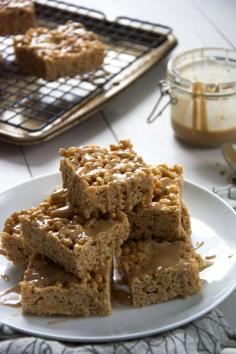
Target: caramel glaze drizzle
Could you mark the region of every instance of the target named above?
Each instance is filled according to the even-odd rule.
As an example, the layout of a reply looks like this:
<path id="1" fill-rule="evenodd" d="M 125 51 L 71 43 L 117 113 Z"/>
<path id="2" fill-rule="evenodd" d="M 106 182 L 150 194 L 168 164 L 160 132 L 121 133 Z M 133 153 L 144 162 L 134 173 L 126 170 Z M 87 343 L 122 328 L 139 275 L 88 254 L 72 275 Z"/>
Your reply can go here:
<path id="1" fill-rule="evenodd" d="M 193 130 L 207 131 L 208 129 L 207 111 L 206 106 L 206 102 L 204 94 L 205 90 L 205 84 L 200 82 L 194 82 L 192 83 L 193 103 L 193 115 L 192 113 L 193 119 Z"/>
<path id="2" fill-rule="evenodd" d="M 112 289 L 112 294 L 113 298 L 116 302 L 125 306 L 126 306 L 130 307 L 132 304 L 131 293 L 128 287 L 129 286 L 125 286 L 121 287 L 115 285 Z"/>
<path id="3" fill-rule="evenodd" d="M 195 251 L 204 245 L 204 241 L 198 241 L 194 249 L 194 251 Z"/>
<path id="4" fill-rule="evenodd" d="M 150 239 L 150 245 L 145 251 L 145 260 L 142 261 L 140 265 L 136 267 L 132 271 L 131 277 L 139 276 L 140 275 L 149 273 L 154 273 L 159 271 L 165 267 L 184 267 L 189 262 L 181 257 L 182 249 L 181 242 L 169 243 L 170 242 L 164 243 L 158 243 Z"/>
<path id="5" fill-rule="evenodd" d="M 0 305 L 4 305 L 16 308 L 21 307 L 21 300 L 20 287 L 19 285 L 14 287 L 6 289 L 0 292 Z"/>
<path id="6" fill-rule="evenodd" d="M 114 257 L 114 268 L 113 273 L 112 292 L 112 296 L 113 298 L 116 302 L 125 306 L 129 306 L 129 308 L 132 304 L 131 297 L 131 293 L 129 288 L 127 284 L 127 280 L 121 264 L 120 259 L 118 259 Z"/>
<path id="7" fill-rule="evenodd" d="M 2 274 L 0 275 L 3 280 L 8 281 L 10 280 L 8 275 L 4 273 L 5 274 Z"/>
<path id="8" fill-rule="evenodd" d="M 38 287 L 46 287 L 51 286 L 58 282 L 62 283 L 64 286 L 68 286 L 70 283 L 74 283 L 78 282 L 77 277 L 72 274 L 67 273 L 61 268 L 51 262 L 50 263 L 45 259 L 37 255 L 34 260 L 34 266 L 29 268 L 26 273 L 25 278 L 26 281 Z"/>
<path id="9" fill-rule="evenodd" d="M 207 260 L 210 260 L 216 258 L 216 255 L 212 255 L 210 256 L 205 256 L 206 261 Z"/>

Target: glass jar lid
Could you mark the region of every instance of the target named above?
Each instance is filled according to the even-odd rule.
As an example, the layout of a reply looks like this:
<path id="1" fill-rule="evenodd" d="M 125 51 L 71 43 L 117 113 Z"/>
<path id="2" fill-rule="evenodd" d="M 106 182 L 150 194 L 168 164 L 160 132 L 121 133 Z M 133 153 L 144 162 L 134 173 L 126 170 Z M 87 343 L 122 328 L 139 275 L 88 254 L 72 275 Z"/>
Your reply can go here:
<path id="1" fill-rule="evenodd" d="M 167 76 L 171 86 L 179 87 L 177 88 L 189 94 L 196 94 L 193 90 L 194 86 L 196 87 L 196 84 L 201 84 L 201 90 L 197 94 L 214 98 L 225 96 L 230 96 L 236 94 L 236 50 L 217 48 L 200 48 L 187 51 L 174 57 L 168 64 L 168 71 Z"/>

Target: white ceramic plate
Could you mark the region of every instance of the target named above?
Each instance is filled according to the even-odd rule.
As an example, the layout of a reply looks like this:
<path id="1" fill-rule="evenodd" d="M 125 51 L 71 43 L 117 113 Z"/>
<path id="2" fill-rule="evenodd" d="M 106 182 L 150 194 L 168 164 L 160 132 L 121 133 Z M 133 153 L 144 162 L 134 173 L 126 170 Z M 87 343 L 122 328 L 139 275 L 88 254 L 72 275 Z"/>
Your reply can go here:
<path id="1" fill-rule="evenodd" d="M 186 181 L 184 185 L 184 198 L 190 210 L 193 231 L 192 235 L 193 243 L 204 241 L 204 245 L 198 250 L 203 256 L 216 255 L 213 266 L 201 273 L 203 284 L 203 290 L 202 294 L 192 296 L 186 299 L 175 299 L 168 302 L 139 309 L 126 308 L 115 303 L 113 314 L 107 317 L 71 318 L 60 316 L 52 317 L 22 316 L 20 309 L 0 305 L 1 316 L 0 321 L 22 332 L 67 341 L 96 342 L 130 339 L 154 334 L 169 330 L 187 323 L 201 316 L 216 306 L 232 292 L 236 285 L 236 260 L 235 256 L 236 246 L 235 232 L 236 228 L 236 215 L 232 209 L 219 198 L 207 190 L 193 183 Z M 0 194 L 0 226 L 2 227 L 4 220 L 14 211 L 33 206 L 49 195 L 55 186 L 60 184 L 60 174 L 53 174 L 34 179 L 10 189 Z M 9 282 L 0 279 L 0 290 L 10 287 L 15 285 L 20 275 L 20 271 L 14 267 L 0 255 L 0 273 L 6 273 L 11 277 Z"/>

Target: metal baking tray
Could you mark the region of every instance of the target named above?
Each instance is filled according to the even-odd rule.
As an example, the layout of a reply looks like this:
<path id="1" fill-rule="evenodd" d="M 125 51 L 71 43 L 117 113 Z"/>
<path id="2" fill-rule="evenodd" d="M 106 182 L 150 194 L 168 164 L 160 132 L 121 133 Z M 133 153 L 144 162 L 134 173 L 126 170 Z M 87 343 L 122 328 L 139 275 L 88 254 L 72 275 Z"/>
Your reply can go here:
<path id="1" fill-rule="evenodd" d="M 113 21 L 108 21 L 105 15 L 101 12 L 55 0 L 37 0 L 35 2 L 38 24 L 49 28 L 53 28 L 69 20 L 77 21 L 83 23 L 87 29 L 94 31 L 107 46 L 106 54 L 103 66 L 97 70 L 88 74 L 71 78 L 61 78 L 53 82 L 48 82 L 30 75 L 25 75 L 20 72 L 16 63 L 13 49 L 11 36 L 0 37 L 0 52 L 4 58 L 0 64 L 0 139 L 19 145 L 28 145 L 44 141 L 62 133 L 73 126 L 86 119 L 101 108 L 112 97 L 123 90 L 162 58 L 167 55 L 177 42 L 170 27 L 158 24 L 120 16 Z"/>

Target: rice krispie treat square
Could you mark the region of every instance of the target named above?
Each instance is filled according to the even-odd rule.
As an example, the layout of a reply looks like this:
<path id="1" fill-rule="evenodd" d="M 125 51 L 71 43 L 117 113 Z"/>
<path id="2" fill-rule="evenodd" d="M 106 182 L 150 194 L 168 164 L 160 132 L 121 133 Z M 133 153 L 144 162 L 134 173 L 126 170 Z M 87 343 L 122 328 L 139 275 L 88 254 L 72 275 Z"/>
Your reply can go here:
<path id="1" fill-rule="evenodd" d="M 0 36 L 11 35 L 15 35 L 25 33 L 29 28 L 34 27 L 35 23 L 35 12 L 33 2 L 30 0 L 1 0 L 0 5 Z"/>
<path id="2" fill-rule="evenodd" d="M 21 288 L 22 313 L 26 314 L 47 315 L 78 315 L 82 316 L 97 315 L 110 315 L 112 311 L 111 306 L 110 283 L 112 263 L 111 258 L 106 259 L 103 265 L 95 271 L 84 274 L 83 278 L 78 278 L 72 274 L 68 273 L 48 259 L 39 255 L 31 257 L 23 280 L 20 284 Z"/>
<path id="3" fill-rule="evenodd" d="M 87 145 L 80 147 L 72 147 L 66 150 L 61 148 L 60 153 L 64 158 L 62 159 L 60 169 L 62 173 L 63 183 L 64 187 L 68 189 L 68 193 L 70 200 L 74 205 L 78 205 L 82 214 L 87 218 L 92 214 L 98 212 L 107 213 L 112 213 L 118 210 L 131 211 L 135 205 L 142 201 L 148 203 L 152 200 L 153 188 L 153 176 L 150 168 L 144 163 L 143 159 L 135 153 L 129 140 L 123 140 L 115 145 L 110 145 L 109 149 L 103 148 L 96 145 Z"/>
<path id="4" fill-rule="evenodd" d="M 152 168 L 152 172 L 154 176 L 154 191 L 151 203 L 140 203 L 131 211 L 127 213 L 130 224 L 131 230 L 129 238 L 132 239 L 138 239 L 154 237 L 160 240 L 164 240 L 173 241 L 185 238 L 185 233 L 182 232 L 182 225 L 181 221 L 182 213 L 182 191 L 183 171 L 182 166 L 176 165 L 171 168 L 166 165 L 159 165 Z M 187 213 L 186 207 L 183 213 Z"/>
<path id="5" fill-rule="evenodd" d="M 83 277 L 84 274 L 90 271 L 96 270 L 104 263 L 106 259 L 114 254 L 119 255 L 121 251 L 120 247 L 128 237 L 129 233 L 129 224 L 126 214 L 122 212 L 118 212 L 112 215 L 100 217 L 99 219 L 93 218 L 85 220 L 77 213 L 78 208 L 64 202 L 58 204 L 55 198 L 49 198 L 42 203 L 29 214 L 20 217 L 24 251 L 29 255 L 36 253 L 44 255 L 63 267 L 69 272 L 73 273 L 79 277 Z"/>
<path id="6" fill-rule="evenodd" d="M 19 266 L 23 266 L 27 265 L 28 261 L 28 256 L 25 252 L 22 241 L 21 228 L 20 217 L 25 214 L 30 213 L 30 209 L 29 211 L 25 210 L 13 213 L 5 222 L 3 232 L 0 232 L 0 254 L 4 255 L 8 260 L 13 262 L 14 265 Z"/>
<path id="7" fill-rule="evenodd" d="M 4 255 L 8 260 L 13 262 L 14 265 L 19 266 L 26 266 L 28 263 L 28 256 L 24 248 L 23 244 L 23 240 L 21 230 L 21 223 L 20 218 L 23 216 L 29 216 L 35 212 L 34 207 L 29 209 L 15 212 L 7 218 L 4 224 L 3 232 L 0 232 L 0 254 Z M 57 188 L 45 201 L 54 204 L 59 208 L 63 208 L 66 204 L 67 192 L 65 189 Z"/>
<path id="8" fill-rule="evenodd" d="M 122 269 L 124 273 L 124 278 L 129 290 L 129 294 L 133 307 L 139 307 L 162 302 L 178 296 L 185 297 L 201 291 L 201 282 L 198 271 L 203 269 L 203 263 L 200 256 L 196 255 L 189 241 L 179 241 L 171 242 L 165 241 L 161 242 L 151 240 L 128 240 L 124 245 L 122 255 L 120 260 Z"/>
<path id="9" fill-rule="evenodd" d="M 14 39 L 14 47 L 17 60 L 20 67 L 24 72 L 43 78 L 48 81 L 56 80 L 61 77 L 72 76 L 89 72 L 98 68 L 102 65 L 105 53 L 105 47 L 98 39 L 96 34 L 86 30 L 84 26 L 77 22 L 68 21 L 65 25 L 61 25 L 52 30 L 41 27 L 30 29 L 23 35 L 16 36 Z"/>

